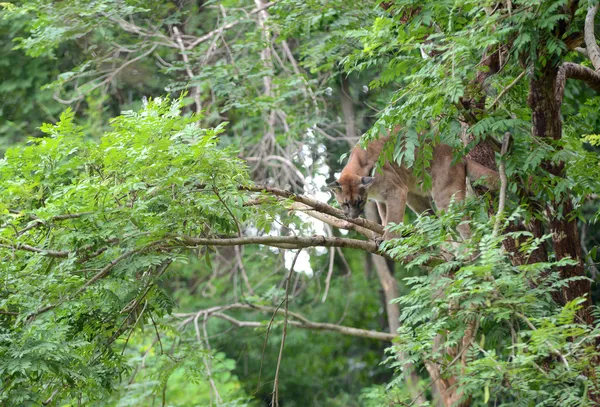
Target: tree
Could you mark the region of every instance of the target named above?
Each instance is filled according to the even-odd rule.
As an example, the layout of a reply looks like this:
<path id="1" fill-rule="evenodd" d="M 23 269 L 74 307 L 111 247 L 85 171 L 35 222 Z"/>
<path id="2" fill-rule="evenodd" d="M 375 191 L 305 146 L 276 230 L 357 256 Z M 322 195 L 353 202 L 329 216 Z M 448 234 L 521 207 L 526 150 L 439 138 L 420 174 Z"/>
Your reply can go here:
<path id="1" fill-rule="evenodd" d="M 57 125 L 41 127 L 49 135 L 27 147 L 9 150 L 1 171 L 3 272 L 7 293 L 1 305 L 6 336 L 1 355 L 11 359 L 2 375 L 6 404 L 75 402 L 102 404 L 97 389 L 134 404 L 158 395 L 165 402 L 170 376 L 207 377 L 210 403 L 249 399 L 252 389 L 224 396 L 222 388 L 233 365 L 215 351 L 209 339 L 220 320 L 241 328 L 254 328 L 279 340 L 274 348 L 262 337 L 259 372 L 268 349 L 277 354 L 273 387 L 256 393 L 276 404 L 281 396 L 287 405 L 307 395 L 294 393 L 282 367 L 299 330 L 326 330 L 354 337 L 394 341 L 389 360 L 402 374 L 390 380 L 391 393 L 372 386 L 362 402 L 461 405 L 495 402 L 508 404 L 591 405 L 598 399 L 596 330 L 592 298 L 584 264 L 594 260 L 594 248 L 586 260 L 580 252 L 578 220 L 596 235 L 580 204 L 588 202 L 587 217 L 597 219 L 598 153 L 581 141 L 596 142 L 598 73 L 596 46 L 593 33 L 597 6 L 561 1 L 504 3 L 403 1 L 360 4 L 281 1 L 276 3 L 248 2 L 237 8 L 227 4 L 176 3 L 173 8 L 145 2 L 62 2 L 59 6 L 40 0 L 11 9 L 8 17 L 31 15 L 31 30 L 18 45 L 31 56 L 46 58 L 59 47 L 80 43 L 83 62 L 55 81 L 57 101 L 119 104 L 124 92 L 143 94 L 127 73 L 142 72 L 152 88 L 165 79 L 176 92 L 189 81 L 189 97 L 172 103 L 163 97 L 113 120 L 114 130 L 91 142 L 69 110 Z M 381 234 L 383 227 L 370 221 L 345 219 L 339 210 L 299 193 L 315 187 L 315 178 L 331 178 L 339 165 L 323 151 L 343 151 L 357 134 L 368 129 L 365 141 L 400 124 L 401 128 L 385 155 L 422 173 L 425 187 L 432 144 L 442 141 L 501 174 L 501 190 L 497 197 L 484 193 L 435 217 L 419 216 L 410 224 L 392 226 L 401 238 L 378 247 L 371 239 Z M 377 318 L 354 311 L 349 324 L 316 322 L 333 316 L 316 312 L 307 299 L 342 295 L 335 269 L 357 270 L 357 251 L 382 256 L 398 263 L 396 277 L 407 285 L 398 289 L 388 266 L 376 260 L 389 320 L 381 326 Z M 309 261 L 327 268 L 324 295 L 292 267 L 289 250 L 328 247 L 329 257 L 312 250 Z M 116 386 L 116 380 L 134 360 L 136 346 L 143 355 L 161 348 L 154 373 L 134 367 L 128 386 Z M 314 216 L 330 227 L 350 230 L 350 236 L 297 236 L 315 227 L 289 210 Z M 177 296 L 177 282 L 209 292 L 223 290 L 224 303 Z M 272 287 L 256 291 L 265 271 L 257 256 L 283 275 L 266 278 Z M 172 319 L 170 295 L 197 308 L 177 313 L 182 321 Z M 473 237 L 462 243 L 454 227 L 469 216 Z M 85 132 L 96 135 L 104 130 L 103 112 Z M 193 325 L 194 346 L 178 328 Z M 372 103 L 382 109 L 374 124 L 367 109 Z M 329 404 L 347 405 L 339 395 Z M 166 69 L 155 73 L 153 59 Z M 183 359 L 191 354 L 200 355 L 189 364 Z M 180 270 L 182 279 L 164 278 Z M 229 347 L 228 339 L 218 341 L 221 349 Z M 144 333 L 136 329 L 145 324 L 153 326 Z M 293 190 L 253 184 L 251 180 Z M 275 315 L 284 314 L 280 329 Z M 264 247 L 274 247 L 281 259 Z"/>

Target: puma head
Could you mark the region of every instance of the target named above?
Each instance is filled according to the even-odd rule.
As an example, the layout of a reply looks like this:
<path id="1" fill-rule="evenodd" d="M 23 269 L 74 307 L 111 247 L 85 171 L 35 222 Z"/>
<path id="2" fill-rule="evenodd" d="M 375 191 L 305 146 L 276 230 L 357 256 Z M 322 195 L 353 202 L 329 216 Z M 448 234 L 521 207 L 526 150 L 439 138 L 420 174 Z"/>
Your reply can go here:
<path id="1" fill-rule="evenodd" d="M 345 215 L 350 218 L 357 218 L 363 213 L 367 200 L 369 187 L 374 183 L 375 179 L 374 177 L 363 177 L 356 175 L 346 175 L 342 175 L 339 180 L 335 181 L 329 185 L 330 189 L 333 191 L 338 202 Z"/>

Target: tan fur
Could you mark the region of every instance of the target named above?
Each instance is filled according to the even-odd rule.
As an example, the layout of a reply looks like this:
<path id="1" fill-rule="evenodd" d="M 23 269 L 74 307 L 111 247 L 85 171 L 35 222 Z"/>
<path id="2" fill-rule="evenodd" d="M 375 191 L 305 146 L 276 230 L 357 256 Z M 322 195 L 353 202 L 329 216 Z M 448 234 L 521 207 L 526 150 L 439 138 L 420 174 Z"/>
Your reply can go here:
<path id="1" fill-rule="evenodd" d="M 443 144 L 434 147 L 430 170 L 432 185 L 431 191 L 423 191 L 419 186 L 419 181 L 414 175 L 412 169 L 388 162 L 371 177 L 371 173 L 376 164 L 388 136 L 371 142 L 365 150 L 358 146 L 352 149 L 350 158 L 333 189 L 337 200 L 347 216 L 354 218 L 359 217 L 368 198 L 376 201 L 383 224 L 386 225 L 392 222 L 397 224 L 403 222 L 406 204 L 417 214 L 431 211 L 431 199 L 437 208 L 443 210 L 447 209 L 453 197 L 457 202 L 465 199 L 467 171 L 470 178 L 477 179 L 487 177 L 486 186 L 493 190 L 498 181 L 497 173 L 478 164 L 464 160 L 452 165 L 453 156 L 451 147 Z M 458 228 L 462 238 L 466 238 L 471 234 L 468 225 L 462 225 Z M 382 239 L 387 240 L 393 237 L 387 230 Z"/>

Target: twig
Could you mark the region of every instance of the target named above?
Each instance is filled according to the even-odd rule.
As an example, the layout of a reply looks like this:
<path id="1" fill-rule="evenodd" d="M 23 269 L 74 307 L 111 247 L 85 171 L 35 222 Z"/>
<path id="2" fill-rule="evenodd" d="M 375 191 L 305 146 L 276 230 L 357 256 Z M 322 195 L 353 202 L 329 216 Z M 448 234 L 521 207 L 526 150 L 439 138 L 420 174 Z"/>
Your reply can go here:
<path id="1" fill-rule="evenodd" d="M 121 352 L 121 356 L 123 355 L 131 335 L 135 329 L 136 326 L 143 314 L 148 304 L 148 301 L 146 300 L 142 309 L 131 328 L 130 332 L 129 333 L 126 338 L 123 348 Z M 129 318 L 125 318 L 126 321 Z"/>
<path id="2" fill-rule="evenodd" d="M 41 254 L 49 257 L 64 258 L 68 257 L 71 252 L 69 251 L 60 251 L 43 249 L 30 246 L 26 244 L 16 244 L 15 246 L 0 244 L 0 247 L 9 249 L 14 250 L 20 250 L 32 252 Z"/>
<path id="3" fill-rule="evenodd" d="M 186 72 L 190 81 L 193 80 L 194 76 L 185 47 L 182 40 L 180 32 L 177 26 L 173 25 L 173 32 L 175 36 L 176 41 L 179 46 Z M 196 106 L 196 114 L 200 114 L 202 109 L 199 85 L 193 87 L 193 95 Z"/>
<path id="4" fill-rule="evenodd" d="M 217 197 L 218 199 L 224 207 L 235 223 L 237 229 L 238 235 L 238 237 L 242 237 L 241 227 L 239 222 L 228 206 L 221 197 L 216 186 L 214 184 L 213 186 L 213 191 Z"/>
<path id="5" fill-rule="evenodd" d="M 499 93 L 490 106 L 490 110 L 494 107 L 505 94 L 513 87 L 517 84 L 519 80 L 523 78 L 527 73 L 527 70 L 525 70 L 519 74 L 514 80 Z"/>
<path id="6" fill-rule="evenodd" d="M 286 279 L 285 296 L 285 309 L 283 331 L 281 343 L 277 363 L 274 381 L 272 397 L 271 406 L 279 407 L 279 395 L 278 388 L 279 376 L 285 341 L 287 333 L 288 318 L 289 308 L 289 284 L 291 276 L 293 273 L 294 267 L 302 249 L 300 249 L 296 253 L 291 265 L 288 275 Z"/>
<path id="7" fill-rule="evenodd" d="M 208 40 L 214 36 L 244 21 L 244 19 L 240 19 L 224 25 L 223 26 L 212 31 L 198 38 L 191 43 L 187 47 L 188 50 Z M 255 14 L 260 12 L 276 4 L 275 2 L 271 2 L 265 4 L 260 7 L 258 7 L 249 12 L 249 15 Z"/>
<path id="8" fill-rule="evenodd" d="M 211 387 L 211 406 L 212 404 L 212 394 L 214 391 L 218 404 L 221 404 L 223 402 L 213 378 L 211 373 L 212 365 L 210 361 L 206 356 L 204 360 L 208 370 L 209 374 L 209 380 Z M 207 318 L 207 314 L 204 314 L 203 327 L 203 331 L 205 342 L 205 346 L 209 353 L 211 349 L 206 327 Z"/>
<path id="9" fill-rule="evenodd" d="M 90 93 L 94 90 L 109 83 L 124 69 L 128 66 L 145 57 L 151 54 L 159 46 L 155 44 L 146 52 L 124 63 L 113 71 L 112 73 L 108 74 L 104 80 L 92 86 L 86 90 L 86 93 Z M 75 97 L 71 99 L 67 100 L 60 98 L 56 92 L 53 96 L 54 99 L 61 103 L 66 104 L 70 104 L 78 101 L 84 98 L 84 94 L 80 93 Z"/>
<path id="10" fill-rule="evenodd" d="M 71 300 L 86 290 L 90 285 L 109 274 L 110 272 L 117 264 L 135 254 L 161 244 L 164 242 L 154 242 L 147 245 L 130 251 L 123 254 L 112 261 L 102 269 L 102 270 L 89 280 L 72 295 L 69 297 L 62 300 L 57 303 L 46 306 L 39 309 L 32 314 L 28 316 L 30 320 L 39 315 L 53 309 L 67 301 Z"/>
<path id="11" fill-rule="evenodd" d="M 570 371 L 570 367 L 568 362 L 564 355 L 557 349 L 547 340 L 545 342 L 553 353 L 559 357 L 564 364 L 567 370 Z M 521 313 L 517 312 L 515 314 L 525 322 L 531 330 L 536 331 L 537 329 L 525 315 Z"/>
<path id="12" fill-rule="evenodd" d="M 268 342 L 269 335 L 276 315 L 280 308 L 283 303 L 283 300 L 275 309 L 267 326 L 266 334 L 261 354 L 261 358 L 258 377 L 257 387 L 255 391 L 255 395 L 259 391 L 261 382 L 262 371 L 265 353 Z"/>
<path id="13" fill-rule="evenodd" d="M 322 300 L 323 304 L 326 301 L 329 289 L 332 276 L 334 268 L 335 250 L 334 248 L 330 248 L 330 254 L 328 272 L 325 282 L 325 288 Z"/>
<path id="14" fill-rule="evenodd" d="M 234 248 L 236 256 L 237 265 L 245 285 L 250 295 L 254 295 L 254 291 L 250 283 L 243 263 L 242 258 L 242 248 L 239 247 L 241 246 L 235 246 Z"/>

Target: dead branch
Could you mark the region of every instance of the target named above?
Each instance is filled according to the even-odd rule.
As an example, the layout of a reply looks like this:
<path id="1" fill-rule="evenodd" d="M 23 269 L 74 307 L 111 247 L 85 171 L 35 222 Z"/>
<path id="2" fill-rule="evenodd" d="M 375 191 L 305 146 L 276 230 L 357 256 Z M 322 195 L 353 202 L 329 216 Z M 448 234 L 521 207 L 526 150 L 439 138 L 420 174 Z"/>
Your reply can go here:
<path id="1" fill-rule="evenodd" d="M 295 202 L 289 207 L 292 209 L 304 213 L 329 225 L 340 229 L 351 230 L 355 231 L 365 236 L 370 239 L 375 239 L 381 236 L 381 234 L 355 224 L 351 222 L 328 215 L 312 209 L 310 206 L 299 202 Z"/>
<path id="2" fill-rule="evenodd" d="M 374 222 L 361 218 L 356 218 L 354 219 L 346 217 L 342 211 L 332 207 L 321 201 L 302 195 L 295 194 L 286 190 L 265 186 L 244 186 L 239 189 L 255 192 L 267 192 L 273 195 L 290 199 L 297 202 L 300 202 L 311 207 L 316 211 L 323 213 L 348 222 L 369 230 L 378 234 L 382 235 L 384 231 L 384 227 Z"/>
<path id="3" fill-rule="evenodd" d="M 173 31 L 175 38 L 180 50 L 180 53 L 184 62 L 185 69 L 187 74 L 190 81 L 193 80 L 194 76 L 188 56 L 179 30 L 177 26 L 173 26 Z M 196 105 L 196 114 L 200 114 L 202 109 L 199 86 L 194 86 L 192 91 L 194 100 Z"/>
<path id="4" fill-rule="evenodd" d="M 239 19 L 224 25 L 196 39 L 191 43 L 187 47 L 188 50 L 210 39 L 216 35 L 221 33 L 226 30 L 233 27 L 242 22 L 246 20 L 243 19 Z M 250 11 L 249 15 L 255 14 L 267 9 L 272 6 L 276 4 L 275 2 L 271 2 L 262 5 Z"/>
<path id="5" fill-rule="evenodd" d="M 49 257 L 64 258 L 68 257 L 71 252 L 69 251 L 60 251 L 44 249 L 33 247 L 29 245 L 25 244 L 17 244 L 13 246 L 11 245 L 0 244 L 0 247 L 12 250 L 20 250 L 32 252 L 41 254 Z"/>
<path id="6" fill-rule="evenodd" d="M 241 321 L 223 313 L 224 311 L 238 309 L 271 313 L 284 313 L 283 309 L 273 307 L 259 306 L 243 303 L 236 303 L 198 311 L 195 313 L 184 313 L 172 314 L 176 317 L 185 319 L 178 325 L 182 327 L 192 322 L 195 317 L 199 314 L 204 315 L 205 312 L 210 317 L 215 317 L 223 319 L 238 327 L 263 328 L 267 328 L 267 324 L 261 322 L 251 321 Z M 288 322 L 289 325 L 302 329 L 336 332 L 345 335 L 385 341 L 392 341 L 396 336 L 395 334 L 383 332 L 360 329 L 336 324 L 315 322 L 309 320 L 302 315 L 288 310 L 288 314 L 291 319 Z"/>
<path id="7" fill-rule="evenodd" d="M 124 69 L 128 66 L 149 55 L 152 54 L 159 44 L 154 44 L 149 50 L 128 61 L 127 61 L 122 64 L 109 74 L 105 75 L 105 79 L 86 89 L 86 93 L 89 93 L 98 88 L 104 86 L 108 84 Z M 59 102 L 65 104 L 70 104 L 82 100 L 85 96 L 85 94 L 78 92 L 77 96 L 68 100 L 63 99 L 58 96 L 58 93 L 54 93 L 53 98 Z"/>

